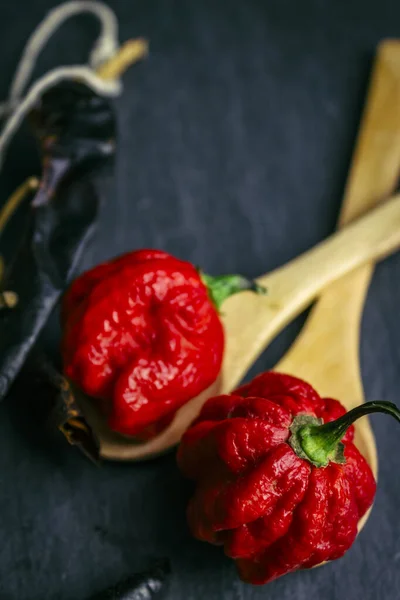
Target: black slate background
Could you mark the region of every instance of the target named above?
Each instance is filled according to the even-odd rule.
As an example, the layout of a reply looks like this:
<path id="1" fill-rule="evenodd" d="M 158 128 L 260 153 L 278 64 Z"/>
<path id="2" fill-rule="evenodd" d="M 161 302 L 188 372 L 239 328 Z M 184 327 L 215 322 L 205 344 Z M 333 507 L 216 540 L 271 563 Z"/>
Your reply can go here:
<path id="1" fill-rule="evenodd" d="M 250 276 L 267 271 L 309 248 L 333 230 L 359 120 L 375 46 L 383 37 L 400 36 L 400 3 L 394 0 L 268 0 L 169 0 L 117 0 L 111 3 L 121 22 L 121 40 L 144 34 L 151 42 L 151 58 L 126 73 L 124 96 L 116 102 L 120 133 L 116 183 L 98 181 L 108 203 L 94 250 L 87 258 L 87 265 L 119 252 L 143 246 L 160 247 L 199 264 L 214 273 L 238 270 Z M 261 589 L 239 583 L 232 564 L 219 550 L 191 540 L 185 524 L 184 509 L 190 489 L 177 472 L 172 454 L 145 464 L 131 465 L 108 464 L 96 469 L 58 436 L 47 436 L 34 413 L 35 398 L 14 393 L 0 408 L 0 600 L 79 600 L 143 566 L 154 556 L 170 555 L 174 571 L 170 600 L 251 600 L 255 599 L 392 600 L 400 598 L 399 431 L 395 423 L 379 415 L 372 420 L 380 454 L 379 490 L 371 519 L 344 559 L 320 569 L 288 576 Z M 362 368 L 367 398 L 400 401 L 400 255 L 379 264 L 370 289 L 362 326 Z M 47 0 L 0 1 L 0 95 L 4 98 L 26 37 L 54 2 Z M 36 75 L 58 64 L 84 60 L 97 28 L 89 16 L 66 24 L 41 58 Z M 37 168 L 22 134 L 13 145 L 0 179 L 1 198 Z M 288 347 L 302 324 L 300 318 L 277 339 L 259 361 L 258 370 L 271 367 Z M 44 338 L 44 344 L 53 349 L 58 334 L 56 316 Z"/>

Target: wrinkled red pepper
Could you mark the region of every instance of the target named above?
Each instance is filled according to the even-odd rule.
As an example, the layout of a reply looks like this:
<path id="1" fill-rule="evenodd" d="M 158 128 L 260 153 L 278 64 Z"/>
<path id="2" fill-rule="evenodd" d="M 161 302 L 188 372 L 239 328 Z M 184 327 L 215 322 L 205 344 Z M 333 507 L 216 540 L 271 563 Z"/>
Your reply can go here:
<path id="1" fill-rule="evenodd" d="M 347 413 L 339 401 L 329 398 L 321 398 L 309 384 L 297 378 L 267 371 L 230 395 L 218 396 L 207 400 L 198 418 L 184 435 L 178 453 L 178 463 L 183 473 L 197 483 L 196 492 L 188 507 L 188 522 L 194 536 L 198 539 L 224 546 L 225 554 L 234 559 L 240 576 L 244 581 L 254 584 L 263 584 L 297 569 L 312 567 L 322 562 L 342 557 L 356 538 L 358 522 L 373 503 L 376 485 L 371 469 L 353 443 L 355 419 L 371 412 L 388 412 L 400 421 L 400 413 L 394 405 L 386 402 L 369 402 Z"/>
<path id="2" fill-rule="evenodd" d="M 193 265 L 159 250 L 138 250 L 124 255 L 91 269 L 75 280 L 64 297 L 62 308 L 63 337 L 62 350 L 65 374 L 88 395 L 99 399 L 112 429 L 123 434 L 145 438 L 153 435 L 164 426 L 179 407 L 211 385 L 216 379 L 221 367 L 224 345 L 224 332 L 218 313 L 219 306 L 229 296 L 245 288 L 261 292 L 261 287 L 237 275 L 214 277 L 199 274 Z"/>

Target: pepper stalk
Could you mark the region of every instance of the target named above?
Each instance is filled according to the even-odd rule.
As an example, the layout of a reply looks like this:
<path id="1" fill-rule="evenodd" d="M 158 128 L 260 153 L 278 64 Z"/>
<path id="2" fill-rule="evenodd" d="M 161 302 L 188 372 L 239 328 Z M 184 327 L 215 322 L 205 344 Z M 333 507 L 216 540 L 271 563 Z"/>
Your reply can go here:
<path id="1" fill-rule="evenodd" d="M 290 428 L 291 434 L 289 442 L 298 456 L 310 462 L 317 467 L 326 467 L 331 461 L 340 464 L 345 464 L 344 446 L 341 441 L 349 427 L 359 418 L 366 415 L 378 412 L 389 414 L 400 422 L 400 411 L 395 404 L 383 401 L 373 401 L 363 404 L 351 410 L 341 417 L 333 421 L 324 424 L 322 420 L 308 415 L 301 414 L 295 417 Z"/>
<path id="2" fill-rule="evenodd" d="M 213 276 L 205 274 L 200 271 L 200 276 L 202 281 L 207 288 L 209 296 L 211 300 L 219 312 L 224 301 L 231 296 L 242 291 L 251 291 L 260 295 L 265 295 L 267 292 L 266 288 L 257 283 L 255 280 L 250 280 L 240 275 L 225 275 Z"/>

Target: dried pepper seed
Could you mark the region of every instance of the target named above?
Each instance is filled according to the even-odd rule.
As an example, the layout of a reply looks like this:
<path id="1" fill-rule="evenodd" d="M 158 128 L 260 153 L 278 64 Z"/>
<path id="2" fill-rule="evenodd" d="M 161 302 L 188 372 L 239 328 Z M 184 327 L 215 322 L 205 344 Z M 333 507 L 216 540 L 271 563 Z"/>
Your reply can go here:
<path id="1" fill-rule="evenodd" d="M 6 308 L 10 309 L 13 308 L 17 305 L 18 301 L 18 296 L 15 292 L 9 291 L 5 290 L 7 291 L 0 292 L 0 309 Z"/>

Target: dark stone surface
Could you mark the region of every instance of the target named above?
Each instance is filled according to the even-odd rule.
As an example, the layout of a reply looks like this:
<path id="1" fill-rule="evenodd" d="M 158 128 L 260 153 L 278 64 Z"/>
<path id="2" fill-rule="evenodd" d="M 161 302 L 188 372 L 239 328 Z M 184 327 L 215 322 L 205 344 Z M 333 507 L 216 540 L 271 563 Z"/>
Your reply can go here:
<path id="1" fill-rule="evenodd" d="M 108 201 L 98 241 L 86 264 L 141 245 L 161 247 L 204 266 L 210 273 L 238 270 L 250 276 L 272 269 L 319 241 L 334 229 L 375 45 L 384 37 L 400 35 L 400 4 L 391 0 L 335 0 L 276 0 L 120 1 L 111 2 L 121 21 L 121 40 L 141 34 L 151 39 L 151 58 L 125 74 L 125 93 L 117 103 L 120 137 L 116 185 L 98 182 Z M 391 600 L 400 597 L 399 432 L 394 422 L 379 416 L 372 419 L 380 454 L 380 479 L 375 508 L 359 539 L 343 560 L 320 569 L 288 576 L 263 589 L 246 586 L 237 580 L 233 565 L 219 550 L 191 540 L 186 527 L 184 509 L 190 489 L 177 472 L 172 454 L 145 464 L 94 467 L 56 435 L 48 437 L 35 414 L 35 399 L 16 390 L 0 408 L 0 600 L 79 600 L 144 566 L 152 556 L 171 556 L 174 574 L 169 598 L 176 600 L 251 600 L 256 599 Z M 400 378 L 400 255 L 377 266 L 363 318 L 361 360 L 367 398 L 399 400 Z M 10 2 L 0 2 L 1 98 L 5 95 L 26 37 L 53 3 L 49 0 Z M 83 60 L 97 29 L 87 16 L 65 26 L 40 59 L 37 75 L 56 64 Z M 1 198 L 36 167 L 21 135 L 13 146 L 0 180 Z M 258 369 L 271 367 L 290 344 L 302 324 L 300 319 L 285 331 L 259 361 Z M 44 341 L 52 346 L 57 335 L 56 318 Z"/>

